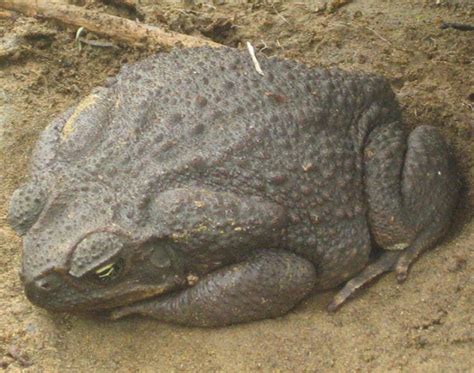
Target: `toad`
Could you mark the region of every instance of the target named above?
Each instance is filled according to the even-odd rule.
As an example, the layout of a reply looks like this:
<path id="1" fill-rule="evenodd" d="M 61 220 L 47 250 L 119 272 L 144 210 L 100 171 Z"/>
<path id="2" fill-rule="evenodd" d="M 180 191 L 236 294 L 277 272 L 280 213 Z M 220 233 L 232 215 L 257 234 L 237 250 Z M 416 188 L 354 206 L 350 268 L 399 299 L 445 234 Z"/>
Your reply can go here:
<path id="1" fill-rule="evenodd" d="M 198 48 L 157 55 L 122 68 L 119 74 L 51 122 L 42 134 L 33 153 L 29 181 L 13 193 L 8 218 L 11 226 L 24 238 L 21 275 L 27 297 L 38 306 L 57 311 L 86 312 L 107 312 L 113 319 L 132 314 L 148 315 L 166 322 L 202 326 L 218 326 L 275 317 L 285 314 L 311 293 L 343 285 L 328 307 L 335 310 L 358 288 L 382 272 L 395 271 L 400 282 L 406 278 L 409 265 L 424 250 L 434 245 L 447 229 L 459 190 L 455 168 L 447 145 L 434 127 L 422 125 L 410 132 L 403 125 L 399 105 L 387 81 L 379 76 L 333 69 L 313 69 L 292 61 L 259 57 L 263 75 L 256 70 L 248 53 L 228 48 Z M 371 252 L 377 247 L 383 251 L 372 261 Z"/>

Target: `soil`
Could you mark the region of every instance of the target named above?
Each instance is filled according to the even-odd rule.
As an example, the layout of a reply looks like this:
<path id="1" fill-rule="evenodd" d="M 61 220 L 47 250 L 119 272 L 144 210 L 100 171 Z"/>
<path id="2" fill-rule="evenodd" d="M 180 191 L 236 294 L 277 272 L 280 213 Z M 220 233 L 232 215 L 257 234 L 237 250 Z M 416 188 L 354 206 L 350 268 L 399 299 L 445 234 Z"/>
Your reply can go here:
<path id="1" fill-rule="evenodd" d="M 10 195 L 27 176 L 27 167 L 32 148 L 41 131 L 53 118 L 116 73 L 121 65 L 135 61 L 159 50 L 105 43 L 97 35 L 87 34 L 86 40 L 99 40 L 100 46 L 83 43 L 80 49 L 74 39 L 76 30 L 55 22 L 24 17 L 0 17 L 0 47 L 13 46 L 13 51 L 0 56 L 0 360 L 0 367 L 8 371 L 242 371 L 446 371 L 465 372 L 474 370 L 474 302 L 473 269 L 474 225 L 472 221 L 474 173 L 474 103 L 473 32 L 439 28 L 442 21 L 474 24 L 474 2 L 441 0 L 267 1 L 196 1 L 193 6 L 175 1 L 143 1 L 135 8 L 117 5 L 118 1 L 89 1 L 74 1 L 74 4 L 138 20 L 178 32 L 207 37 L 226 45 L 238 47 L 250 41 L 260 53 L 295 59 L 312 66 L 339 66 L 349 70 L 361 70 L 383 74 L 390 80 L 397 93 L 409 127 L 428 124 L 438 127 L 451 145 L 459 166 L 464 188 L 450 233 L 437 247 L 424 254 L 414 265 L 407 281 L 398 285 L 393 274 L 386 275 L 362 291 L 334 315 L 324 310 L 333 293 L 314 294 L 285 317 L 218 329 L 186 328 L 163 324 L 150 319 L 131 318 L 114 322 L 66 314 L 54 314 L 32 306 L 24 296 L 18 274 L 22 242 L 6 224 L 6 212 Z"/>

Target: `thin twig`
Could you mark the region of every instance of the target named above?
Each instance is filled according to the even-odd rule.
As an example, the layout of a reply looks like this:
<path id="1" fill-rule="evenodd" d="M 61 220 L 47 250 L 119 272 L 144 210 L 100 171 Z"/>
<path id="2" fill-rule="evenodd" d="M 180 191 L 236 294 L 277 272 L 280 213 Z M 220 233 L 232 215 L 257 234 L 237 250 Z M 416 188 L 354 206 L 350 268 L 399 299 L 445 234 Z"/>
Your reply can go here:
<path id="1" fill-rule="evenodd" d="M 473 24 L 453 23 L 448 23 L 442 22 L 440 26 L 441 30 L 442 29 L 452 28 L 460 31 L 474 31 L 474 26 Z"/>
<path id="2" fill-rule="evenodd" d="M 351 0 L 335 0 L 333 1 L 329 1 L 331 2 L 327 3 L 327 11 L 328 13 L 332 13 L 344 6 L 347 5 L 353 1 Z"/>
<path id="3" fill-rule="evenodd" d="M 0 18 L 10 18 L 14 19 L 18 17 L 17 13 L 9 11 L 4 11 L 0 10 Z"/>
<path id="4" fill-rule="evenodd" d="M 0 8 L 18 11 L 27 15 L 52 19 L 77 27 L 82 27 L 94 33 L 112 38 L 128 44 L 144 44 L 152 46 L 174 46 L 180 44 L 185 47 L 194 47 L 207 45 L 213 47 L 220 47 L 222 45 L 209 40 L 199 38 L 188 35 L 165 31 L 160 28 L 140 23 L 123 18 L 90 10 L 87 10 L 80 7 L 64 4 L 64 2 L 55 0 L 0 0 Z"/>
<path id="5" fill-rule="evenodd" d="M 285 23 L 290 24 L 290 22 L 279 12 L 278 11 L 275 6 L 273 2 L 272 1 L 271 5 L 273 9 L 277 15 L 277 16 L 281 18 Z"/>
<path id="6" fill-rule="evenodd" d="M 268 49 L 268 47 L 264 40 L 262 38 L 261 41 L 262 45 L 263 43 L 263 47 L 259 49 L 258 53 L 259 52 L 262 52 L 267 49 Z"/>
<path id="7" fill-rule="evenodd" d="M 367 26 L 365 26 L 365 28 L 372 32 L 372 33 L 378 37 L 382 40 L 389 44 L 392 44 L 392 42 L 382 36 L 377 32 L 371 28 L 370 28 Z"/>
<path id="8" fill-rule="evenodd" d="M 250 55 L 256 70 L 259 74 L 263 76 L 264 74 L 258 61 L 255 55 L 255 51 L 253 46 L 252 46 L 250 42 L 248 42 L 246 43 L 248 51 Z"/>

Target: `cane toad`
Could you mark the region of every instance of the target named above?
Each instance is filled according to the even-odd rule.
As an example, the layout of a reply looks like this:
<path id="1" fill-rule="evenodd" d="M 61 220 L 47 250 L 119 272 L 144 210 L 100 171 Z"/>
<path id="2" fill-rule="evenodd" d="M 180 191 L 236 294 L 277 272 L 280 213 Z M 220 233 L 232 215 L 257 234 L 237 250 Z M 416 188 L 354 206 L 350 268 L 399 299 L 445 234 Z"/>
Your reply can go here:
<path id="1" fill-rule="evenodd" d="M 382 272 L 395 270 L 400 281 L 406 277 L 408 267 L 418 254 L 435 243 L 446 230 L 456 202 L 458 181 L 448 148 L 435 127 L 421 126 L 409 133 L 402 124 L 400 108 L 387 81 L 378 76 L 339 70 L 312 69 L 296 62 L 259 56 L 263 75 L 257 72 L 248 53 L 228 48 L 198 48 L 157 55 L 123 68 L 119 74 L 52 122 L 43 133 L 32 156 L 31 179 L 12 195 L 8 221 L 23 238 L 22 278 L 27 296 L 37 306 L 59 311 L 108 312 L 114 318 L 136 313 L 186 325 L 217 326 L 283 315 L 313 291 L 324 290 L 346 283 L 328 307 L 335 310 L 354 290 Z M 379 258 L 372 262 L 368 257 L 375 246 L 385 249 Z"/>

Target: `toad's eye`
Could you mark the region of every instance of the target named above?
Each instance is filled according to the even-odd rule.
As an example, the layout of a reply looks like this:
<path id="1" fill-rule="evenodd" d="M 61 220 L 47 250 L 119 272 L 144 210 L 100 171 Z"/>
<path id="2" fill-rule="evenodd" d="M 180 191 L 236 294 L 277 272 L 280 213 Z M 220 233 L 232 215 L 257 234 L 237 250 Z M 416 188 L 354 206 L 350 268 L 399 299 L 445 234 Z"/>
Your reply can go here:
<path id="1" fill-rule="evenodd" d="M 124 264 L 122 258 L 114 262 L 109 263 L 96 269 L 93 273 L 93 279 L 101 283 L 111 282 L 119 277 L 123 270 Z"/>

